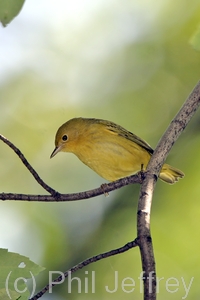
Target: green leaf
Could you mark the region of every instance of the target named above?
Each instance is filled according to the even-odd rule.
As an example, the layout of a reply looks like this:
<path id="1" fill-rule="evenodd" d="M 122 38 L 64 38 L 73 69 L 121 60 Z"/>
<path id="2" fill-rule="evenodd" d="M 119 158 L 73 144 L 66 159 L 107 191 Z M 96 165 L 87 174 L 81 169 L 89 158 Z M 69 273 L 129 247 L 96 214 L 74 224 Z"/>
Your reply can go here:
<path id="1" fill-rule="evenodd" d="M 23 4 L 24 4 L 25 0 L 0 0 L 0 21 L 4 27 L 9 23 L 10 23 L 13 18 L 17 16 L 22 8 Z"/>
<path id="2" fill-rule="evenodd" d="M 26 300 L 30 297 L 30 293 L 27 287 L 27 279 L 31 279 L 33 284 L 33 288 L 32 295 L 35 291 L 35 287 L 36 285 L 35 280 L 35 276 L 45 269 L 31 261 L 26 257 L 16 253 L 10 252 L 6 249 L 0 249 L 0 271 L 1 269 L 0 276 L 0 299 L 6 299 L 4 300 L 13 299 L 18 299 L 20 296 L 20 300 Z"/>
<path id="3" fill-rule="evenodd" d="M 190 43 L 195 50 L 200 51 L 200 26 L 191 38 Z"/>
<path id="4" fill-rule="evenodd" d="M 0 289 L 0 299 L 3 300 L 8 300 L 13 299 L 17 300 L 15 299 L 21 299 L 19 298 L 20 296 L 17 292 L 13 291 L 9 291 L 10 294 L 8 295 L 8 293 L 5 287 L 4 289 Z M 10 295 L 10 298 L 9 296 Z"/>

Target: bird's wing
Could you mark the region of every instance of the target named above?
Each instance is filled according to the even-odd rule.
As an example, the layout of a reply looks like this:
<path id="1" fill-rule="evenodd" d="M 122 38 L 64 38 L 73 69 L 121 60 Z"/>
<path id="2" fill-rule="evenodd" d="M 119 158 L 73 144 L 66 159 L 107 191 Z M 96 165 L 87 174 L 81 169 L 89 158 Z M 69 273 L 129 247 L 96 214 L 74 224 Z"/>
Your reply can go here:
<path id="1" fill-rule="evenodd" d="M 136 135 L 130 132 L 124 128 L 114 123 L 109 121 L 99 120 L 99 124 L 100 123 L 106 126 L 105 127 L 105 128 L 114 134 L 116 134 L 123 137 L 124 138 L 129 140 L 139 145 L 146 150 L 151 154 L 153 154 L 154 150 L 152 149 L 150 145 Z"/>

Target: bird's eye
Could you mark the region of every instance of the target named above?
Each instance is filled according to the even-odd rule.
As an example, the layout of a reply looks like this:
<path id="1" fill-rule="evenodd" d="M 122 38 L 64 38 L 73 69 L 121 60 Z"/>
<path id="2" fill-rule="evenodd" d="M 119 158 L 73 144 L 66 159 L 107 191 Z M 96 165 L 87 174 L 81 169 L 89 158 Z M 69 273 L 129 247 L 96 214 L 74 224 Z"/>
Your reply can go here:
<path id="1" fill-rule="evenodd" d="M 62 139 L 63 141 L 67 141 L 68 137 L 67 135 L 63 135 Z"/>

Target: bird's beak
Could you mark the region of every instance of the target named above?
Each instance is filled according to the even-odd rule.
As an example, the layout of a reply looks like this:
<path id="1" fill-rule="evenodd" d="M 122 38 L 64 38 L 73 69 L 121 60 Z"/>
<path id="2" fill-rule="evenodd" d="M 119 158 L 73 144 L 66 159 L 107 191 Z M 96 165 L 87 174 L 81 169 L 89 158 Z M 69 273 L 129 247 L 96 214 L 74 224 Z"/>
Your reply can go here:
<path id="1" fill-rule="evenodd" d="M 55 147 L 55 148 L 52 153 L 50 157 L 51 158 L 53 158 L 57 153 L 61 151 L 62 147 L 62 144 L 61 146 Z"/>

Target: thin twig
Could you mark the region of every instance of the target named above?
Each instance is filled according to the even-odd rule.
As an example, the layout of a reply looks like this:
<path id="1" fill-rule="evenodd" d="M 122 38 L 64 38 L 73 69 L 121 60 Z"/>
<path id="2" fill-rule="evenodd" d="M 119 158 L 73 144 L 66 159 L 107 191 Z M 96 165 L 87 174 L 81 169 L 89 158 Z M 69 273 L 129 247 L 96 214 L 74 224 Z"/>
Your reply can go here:
<path id="1" fill-rule="evenodd" d="M 39 184 L 48 192 L 52 195 L 56 195 L 60 193 L 57 192 L 49 186 L 42 180 L 38 174 L 29 163 L 20 150 L 11 142 L 5 137 L 4 136 L 0 134 L 0 140 L 1 140 L 11 148 L 17 155 L 21 160 L 22 162 L 30 172 Z"/>
<path id="2" fill-rule="evenodd" d="M 43 296 L 49 289 L 56 285 L 57 282 L 59 282 L 63 281 L 63 279 L 68 277 L 69 273 L 73 273 L 78 270 L 79 270 L 88 265 L 98 261 L 106 258 L 112 256 L 123 253 L 129 250 L 134 247 L 138 246 L 137 242 L 137 238 L 133 241 L 129 242 L 123 246 L 119 248 L 112 250 L 103 253 L 89 258 L 76 265 L 69 270 L 65 272 L 54 280 L 53 281 L 51 284 L 48 284 L 40 291 L 34 296 L 28 300 L 36 300 Z"/>
<path id="3" fill-rule="evenodd" d="M 187 125 L 190 120 L 196 111 L 200 104 L 200 81 L 194 89 L 178 113 L 172 121 L 170 125 L 161 139 L 153 154 L 147 167 L 147 171 L 143 182 L 141 186 L 140 195 L 138 206 L 137 231 L 138 233 L 138 242 L 140 250 L 142 262 L 142 267 L 144 274 L 144 300 L 156 300 L 156 278 L 155 261 L 154 257 L 152 241 L 150 231 L 150 216 L 153 193 L 159 173 L 166 158 L 175 142 L 178 138 Z"/>

